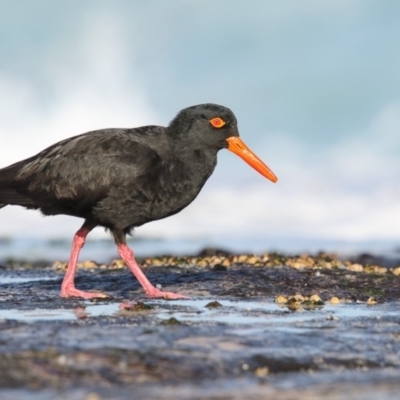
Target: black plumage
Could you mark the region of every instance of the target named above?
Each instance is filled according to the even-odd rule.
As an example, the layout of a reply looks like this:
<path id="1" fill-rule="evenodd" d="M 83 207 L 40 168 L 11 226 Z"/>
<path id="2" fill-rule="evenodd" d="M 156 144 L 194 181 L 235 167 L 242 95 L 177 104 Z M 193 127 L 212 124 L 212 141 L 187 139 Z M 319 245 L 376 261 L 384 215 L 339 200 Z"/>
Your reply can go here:
<path id="1" fill-rule="evenodd" d="M 73 280 L 76 268 L 76 261 L 87 234 L 96 226 L 103 226 L 111 231 L 121 255 L 142 284 L 150 297 L 181 297 L 172 293 L 164 293 L 153 287 L 146 278 L 138 277 L 141 272 L 126 244 L 126 234 L 136 227 L 177 213 L 193 201 L 216 166 L 218 150 L 228 147 L 269 179 L 276 181 L 275 176 L 240 140 L 235 116 L 227 107 L 211 104 L 204 104 L 184 109 L 174 118 L 168 127 L 148 126 L 131 129 L 104 129 L 86 133 L 58 142 L 32 157 L 9 166 L 0 170 L 0 207 L 8 205 L 19 205 L 31 209 L 38 209 L 45 215 L 63 214 L 82 218 L 86 221 L 75 236 L 72 252 L 67 273 L 64 279 L 61 296 L 95 297 L 101 294 L 83 292 L 76 289 Z"/>

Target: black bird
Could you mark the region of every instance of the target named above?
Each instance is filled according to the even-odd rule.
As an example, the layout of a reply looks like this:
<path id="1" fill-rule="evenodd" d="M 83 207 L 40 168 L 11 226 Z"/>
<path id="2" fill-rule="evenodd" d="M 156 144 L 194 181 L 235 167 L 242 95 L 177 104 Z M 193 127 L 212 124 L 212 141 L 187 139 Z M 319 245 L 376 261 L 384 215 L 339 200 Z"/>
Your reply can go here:
<path id="1" fill-rule="evenodd" d="M 273 172 L 240 140 L 236 119 L 231 110 L 223 106 L 212 104 L 203 104 L 183 109 L 167 127 L 147 126 L 130 129 L 105 129 L 89 132 L 58 142 L 32 157 L 0 169 L 0 208 L 9 205 L 18 205 L 30 209 L 39 209 L 45 216 L 63 214 L 85 219 L 82 226 L 75 234 L 67 270 L 61 286 L 61 297 L 105 297 L 104 293 L 84 292 L 75 287 L 74 280 L 79 253 L 89 232 L 97 226 L 106 227 L 113 235 L 119 254 L 143 287 L 148 297 L 162 297 L 172 299 L 181 298 L 185 296 L 159 290 L 150 283 L 136 262 L 132 250 L 126 245 L 126 236 L 135 228 L 148 222 L 164 218 L 179 212 L 194 200 L 216 166 L 218 150 L 226 148 L 239 156 L 262 175 L 276 183 L 277 179 Z"/>

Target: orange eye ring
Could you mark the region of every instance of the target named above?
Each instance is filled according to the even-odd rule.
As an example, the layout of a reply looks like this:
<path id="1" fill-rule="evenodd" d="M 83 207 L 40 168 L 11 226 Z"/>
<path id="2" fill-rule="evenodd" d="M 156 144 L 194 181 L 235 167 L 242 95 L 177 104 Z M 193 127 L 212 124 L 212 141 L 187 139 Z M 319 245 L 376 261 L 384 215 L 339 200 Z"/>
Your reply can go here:
<path id="1" fill-rule="evenodd" d="M 224 120 L 218 117 L 217 117 L 210 120 L 211 125 L 216 128 L 221 128 L 226 124 Z"/>

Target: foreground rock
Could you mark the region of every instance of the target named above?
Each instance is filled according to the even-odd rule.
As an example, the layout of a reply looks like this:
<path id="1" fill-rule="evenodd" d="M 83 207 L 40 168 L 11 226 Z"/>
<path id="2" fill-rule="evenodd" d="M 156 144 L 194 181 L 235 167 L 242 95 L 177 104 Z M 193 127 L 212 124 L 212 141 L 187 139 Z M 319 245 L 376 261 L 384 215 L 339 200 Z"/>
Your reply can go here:
<path id="1" fill-rule="evenodd" d="M 60 396 L 70 399 L 142 398 L 177 399 L 209 398 L 262 399 L 269 397 L 278 399 L 349 398 L 391 398 L 400 388 L 400 278 L 397 264 L 368 264 L 360 260 L 342 260 L 332 255 L 289 257 L 277 254 L 251 255 L 231 255 L 216 253 L 205 257 L 157 258 L 142 260 L 149 280 L 165 289 L 191 296 L 191 301 L 146 300 L 139 285 L 118 259 L 109 265 L 99 265 L 93 262 L 82 263 L 76 285 L 85 290 L 100 290 L 110 295 L 110 299 L 90 302 L 77 299 L 59 299 L 58 294 L 65 264 L 58 262 L 52 266 L 17 263 L 1 267 L 0 276 L 0 399 L 50 399 Z"/>

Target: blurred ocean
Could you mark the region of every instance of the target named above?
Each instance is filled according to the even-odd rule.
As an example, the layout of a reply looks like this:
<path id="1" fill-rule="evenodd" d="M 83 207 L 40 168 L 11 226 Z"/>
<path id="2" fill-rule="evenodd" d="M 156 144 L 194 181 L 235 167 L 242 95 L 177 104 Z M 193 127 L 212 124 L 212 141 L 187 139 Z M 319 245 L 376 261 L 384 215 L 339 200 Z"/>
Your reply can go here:
<path id="1" fill-rule="evenodd" d="M 183 107 L 209 102 L 229 106 L 236 115 L 243 140 L 279 176 L 278 184 L 271 184 L 234 155 L 224 150 L 220 152 L 216 170 L 196 200 L 178 215 L 140 227 L 137 231 L 138 238 L 159 238 L 137 240 L 133 246 L 138 255 L 196 252 L 207 246 L 222 247 L 230 250 L 258 252 L 276 250 L 287 252 L 316 251 L 358 252 L 362 251 L 393 252 L 400 243 L 400 55 L 398 41 L 400 34 L 400 1 L 328 0 L 247 1 L 212 0 L 134 2 L 129 0 L 76 2 L 37 0 L 33 2 L 4 2 L 0 15 L 0 168 L 33 155 L 55 142 L 86 131 L 110 127 L 132 127 L 150 124 L 166 125 Z M 42 218 L 39 213 L 15 207 L 0 208 L 0 237 L 12 239 L 0 242 L 0 260 L 6 257 L 67 259 L 73 234 L 82 222 L 69 217 Z M 101 261 L 115 257 L 116 251 L 111 240 L 101 230 L 95 230 L 81 256 Z"/>
<path id="2" fill-rule="evenodd" d="M 310 253 L 314 254 L 320 251 L 335 253 L 343 257 L 354 256 L 364 253 L 392 258 L 400 258 L 400 248 L 398 242 L 382 241 L 356 241 L 277 238 L 262 239 L 258 238 L 207 238 L 187 239 L 155 239 L 138 237 L 129 239 L 128 242 L 137 257 L 146 257 L 166 255 L 196 255 L 206 248 L 216 248 L 237 253 L 249 253 L 260 254 L 266 252 L 281 252 L 291 255 L 305 253 Z M 32 261 L 45 261 L 51 264 L 55 261 L 68 261 L 72 240 L 62 239 L 19 238 L 15 239 L 0 238 L 0 263 L 9 261 L 10 259 Z M 80 260 L 91 260 L 101 263 L 106 263 L 118 257 L 115 244 L 111 238 L 92 240 L 88 239 L 81 253 Z"/>

